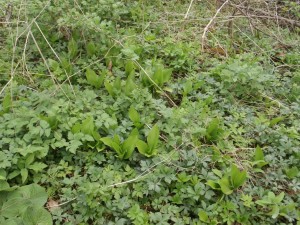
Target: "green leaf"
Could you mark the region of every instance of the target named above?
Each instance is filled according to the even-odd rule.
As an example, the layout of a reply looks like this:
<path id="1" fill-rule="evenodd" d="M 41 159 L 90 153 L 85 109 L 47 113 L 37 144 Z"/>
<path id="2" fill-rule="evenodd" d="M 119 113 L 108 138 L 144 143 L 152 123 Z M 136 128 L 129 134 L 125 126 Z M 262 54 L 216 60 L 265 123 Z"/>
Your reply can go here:
<path id="1" fill-rule="evenodd" d="M 32 152 L 31 154 L 27 154 L 29 155 L 27 156 L 25 162 L 25 167 L 27 168 L 34 160 L 35 156 Z"/>
<path id="2" fill-rule="evenodd" d="M 220 186 L 219 183 L 212 180 L 209 180 L 205 183 L 213 189 L 216 190 L 220 190 Z"/>
<path id="3" fill-rule="evenodd" d="M 94 128 L 95 129 L 93 117 L 90 116 L 86 118 L 82 123 L 81 127 L 81 131 L 82 133 L 87 134 L 92 136 L 94 132 Z"/>
<path id="4" fill-rule="evenodd" d="M 150 131 L 147 138 L 147 142 L 149 147 L 150 152 L 151 151 L 155 149 L 156 149 L 159 139 L 159 129 L 157 125 L 154 125 Z"/>
<path id="5" fill-rule="evenodd" d="M 234 191 L 231 188 L 230 182 L 228 178 L 229 177 L 223 177 L 223 178 L 219 180 L 219 184 L 221 188 L 221 190 L 224 194 L 228 195 L 232 193 Z"/>
<path id="6" fill-rule="evenodd" d="M 129 110 L 129 117 L 134 124 L 139 124 L 140 122 L 140 116 L 138 112 L 131 106 Z"/>
<path id="7" fill-rule="evenodd" d="M 136 129 L 134 129 L 130 135 L 124 142 L 122 146 L 122 150 L 123 149 L 125 153 L 123 157 L 123 159 L 128 159 L 132 154 L 136 146 L 136 144 L 138 140 L 138 130 Z"/>
<path id="8" fill-rule="evenodd" d="M 279 206 L 275 205 L 273 206 L 272 207 L 272 211 L 269 213 L 268 214 L 272 216 L 273 219 L 276 219 L 278 217 L 280 210 L 279 211 Z"/>
<path id="9" fill-rule="evenodd" d="M 98 89 L 102 86 L 103 78 L 98 76 L 93 70 L 88 68 L 86 71 L 86 77 L 89 84 L 97 88 Z"/>
<path id="10" fill-rule="evenodd" d="M 264 154 L 262 150 L 258 145 L 255 150 L 255 154 L 254 159 L 255 161 L 264 160 Z"/>
<path id="11" fill-rule="evenodd" d="M 139 152 L 144 155 L 148 157 L 149 157 L 148 152 L 148 146 L 144 141 L 140 140 L 138 140 L 136 145 L 138 149 Z"/>
<path id="12" fill-rule="evenodd" d="M 70 59 L 74 59 L 77 55 L 78 51 L 78 46 L 76 41 L 72 38 L 69 42 L 68 45 L 68 51 Z"/>
<path id="13" fill-rule="evenodd" d="M 132 60 L 130 60 L 126 62 L 125 69 L 126 75 L 128 76 L 134 71 L 135 67 L 135 66 Z"/>
<path id="14" fill-rule="evenodd" d="M 47 167 L 47 165 L 43 163 L 39 162 L 35 162 L 34 164 L 28 166 L 27 168 L 32 170 L 36 172 L 40 172 L 44 170 L 43 169 Z"/>
<path id="15" fill-rule="evenodd" d="M 12 106 L 12 99 L 10 94 L 8 92 L 3 99 L 2 105 L 3 107 L 3 111 L 1 112 L 5 113 L 8 113 L 10 109 Z"/>
<path id="16" fill-rule="evenodd" d="M 279 195 L 274 198 L 273 203 L 277 204 L 281 202 L 283 199 L 285 195 L 284 191 L 283 193 L 282 191 Z"/>
<path id="17" fill-rule="evenodd" d="M 234 188 L 237 188 L 244 184 L 245 180 L 246 182 L 247 174 L 245 170 L 241 171 L 238 168 L 235 164 L 232 164 L 231 171 L 231 178 L 232 184 Z"/>
<path id="18" fill-rule="evenodd" d="M 113 86 L 107 81 L 103 83 L 105 84 L 104 85 L 109 94 L 113 97 L 115 96 L 115 94 Z"/>
<path id="19" fill-rule="evenodd" d="M 293 168 L 285 169 L 285 173 L 289 179 L 292 179 L 298 175 L 299 171 L 300 170 L 296 167 L 291 167 Z"/>
<path id="20" fill-rule="evenodd" d="M 41 207 L 29 206 L 22 216 L 23 223 L 27 225 L 52 225 L 53 223 L 51 215 L 47 210 Z"/>
<path id="21" fill-rule="evenodd" d="M 96 47 L 93 41 L 92 41 L 88 43 L 86 47 L 87 55 L 91 57 L 92 56 L 96 53 Z"/>
<path id="22" fill-rule="evenodd" d="M 20 169 L 22 170 L 20 171 L 22 179 L 22 183 L 25 183 L 28 177 L 28 170 L 26 168 L 22 168 L 24 169 Z"/>
<path id="23" fill-rule="evenodd" d="M 278 123 L 284 120 L 286 118 L 284 117 L 277 117 L 273 119 L 272 119 L 269 124 L 270 127 L 272 127 Z"/>
<path id="24" fill-rule="evenodd" d="M 125 84 L 124 88 L 124 92 L 127 96 L 131 96 L 130 95 L 135 88 L 136 90 L 136 85 L 131 77 L 128 77 Z"/>
<path id="25" fill-rule="evenodd" d="M 123 153 L 121 152 L 121 148 L 119 144 L 115 142 L 112 138 L 106 137 L 102 138 L 101 139 L 101 140 L 104 144 L 108 146 L 114 150 L 119 154 Z"/>
<path id="26" fill-rule="evenodd" d="M 207 214 L 204 210 L 200 210 L 198 214 L 199 218 L 202 222 L 209 222 L 209 219 Z"/>

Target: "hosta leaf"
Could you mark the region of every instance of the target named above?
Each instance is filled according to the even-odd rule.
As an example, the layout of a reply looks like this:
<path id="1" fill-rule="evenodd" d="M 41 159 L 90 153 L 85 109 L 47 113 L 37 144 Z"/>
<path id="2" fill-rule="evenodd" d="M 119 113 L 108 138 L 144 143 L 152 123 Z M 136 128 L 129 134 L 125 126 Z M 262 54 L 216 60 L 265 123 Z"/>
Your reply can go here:
<path id="1" fill-rule="evenodd" d="M 148 147 L 147 143 L 143 142 L 145 141 L 139 140 L 138 140 L 136 145 L 138 149 L 138 151 L 142 154 L 146 156 L 148 156 Z"/>
<path id="2" fill-rule="evenodd" d="M 220 190 L 220 186 L 219 183 L 212 180 L 208 180 L 206 183 L 207 185 L 211 187 L 211 188 L 216 190 Z"/>
<path id="3" fill-rule="evenodd" d="M 94 55 L 96 51 L 96 47 L 94 43 L 94 41 L 93 43 L 92 41 L 88 43 L 86 47 L 88 57 L 89 56 L 93 56 Z"/>
<path id="4" fill-rule="evenodd" d="M 136 123 L 140 123 L 140 116 L 138 112 L 132 107 L 130 107 L 129 112 L 129 118 L 130 118 L 132 122 L 136 124 Z"/>
<path id="5" fill-rule="evenodd" d="M 245 170 L 241 171 L 238 169 L 236 165 L 232 164 L 231 171 L 231 178 L 232 184 L 234 188 L 237 188 L 244 184 L 245 180 L 246 182 L 247 174 Z"/>
<path id="6" fill-rule="evenodd" d="M 227 177 L 223 177 L 223 178 L 219 180 L 219 184 L 221 188 L 221 190 L 224 194 L 228 195 L 232 193 L 234 191 L 231 188 L 230 182 L 228 178 Z"/>
<path id="7" fill-rule="evenodd" d="M 134 129 L 130 135 L 124 142 L 122 146 L 122 150 L 123 149 L 125 153 L 123 157 L 124 159 L 128 159 L 132 154 L 136 146 L 136 144 L 138 140 L 138 130 L 136 129 Z"/>
<path id="8" fill-rule="evenodd" d="M 100 88 L 102 84 L 100 76 L 97 75 L 92 69 L 88 68 L 86 71 L 86 77 L 89 84 L 97 88 Z"/>
<path id="9" fill-rule="evenodd" d="M 157 125 L 154 125 L 150 131 L 147 138 L 147 142 L 149 147 L 150 152 L 151 151 L 155 149 L 158 143 L 159 139 L 159 129 Z"/>
<path id="10" fill-rule="evenodd" d="M 108 137 L 103 137 L 105 138 L 101 138 L 101 140 L 104 144 L 108 146 L 114 150 L 119 154 L 121 153 L 121 148 L 113 139 Z"/>

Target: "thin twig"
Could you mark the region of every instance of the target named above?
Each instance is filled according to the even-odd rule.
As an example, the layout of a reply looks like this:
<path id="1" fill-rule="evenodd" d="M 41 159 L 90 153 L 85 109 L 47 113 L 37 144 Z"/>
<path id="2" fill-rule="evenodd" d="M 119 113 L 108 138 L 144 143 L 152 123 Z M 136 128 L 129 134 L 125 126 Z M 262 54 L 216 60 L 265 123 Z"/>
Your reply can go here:
<path id="1" fill-rule="evenodd" d="M 202 53 L 204 50 L 205 41 L 206 37 L 206 34 L 211 25 L 216 18 L 217 16 L 225 5 L 230 1 L 228 0 L 226 0 L 219 8 L 216 12 L 215 14 L 209 22 L 204 29 L 204 32 L 203 32 L 201 40 L 202 40 Z"/>
<path id="2" fill-rule="evenodd" d="M 190 4 L 189 5 L 188 9 L 184 17 L 184 19 L 187 19 L 189 13 L 191 8 L 194 1 L 195 0 L 191 0 Z"/>

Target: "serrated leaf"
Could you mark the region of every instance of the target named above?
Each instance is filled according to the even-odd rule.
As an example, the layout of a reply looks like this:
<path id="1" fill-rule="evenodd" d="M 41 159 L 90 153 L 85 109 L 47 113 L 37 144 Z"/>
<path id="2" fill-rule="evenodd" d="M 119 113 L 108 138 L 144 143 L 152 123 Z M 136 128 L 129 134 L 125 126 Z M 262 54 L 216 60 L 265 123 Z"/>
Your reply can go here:
<path id="1" fill-rule="evenodd" d="M 35 155 L 33 154 L 28 154 L 28 156 L 26 158 L 25 163 L 25 167 L 27 167 L 34 161 Z"/>
<path id="2" fill-rule="evenodd" d="M 87 117 L 82 123 L 81 127 L 81 131 L 82 133 L 87 134 L 92 136 L 94 132 L 95 127 L 93 117 L 89 116 L 91 117 Z"/>
<path id="3" fill-rule="evenodd" d="M 127 76 L 128 76 L 134 71 L 135 67 L 135 66 L 132 60 L 128 61 L 127 60 L 125 67 L 125 71 Z"/>
<path id="4" fill-rule="evenodd" d="M 107 81 L 103 83 L 105 84 L 104 85 L 109 94 L 113 97 L 115 96 L 115 93 L 112 85 Z"/>
<path id="5" fill-rule="evenodd" d="M 94 55 L 96 51 L 96 47 L 94 43 L 94 41 L 93 43 L 92 41 L 88 43 L 86 47 L 88 57 L 89 56 L 93 56 Z"/>
<path id="6" fill-rule="evenodd" d="M 10 109 L 12 106 L 12 101 L 11 96 L 8 92 L 3 99 L 2 103 L 3 109 L 3 113 L 8 113 Z"/>
<path id="7" fill-rule="evenodd" d="M 147 141 L 149 148 L 150 152 L 151 151 L 155 149 L 158 143 L 159 139 L 159 129 L 157 125 L 154 125 L 150 131 L 147 137 Z"/>
<path id="8" fill-rule="evenodd" d="M 134 89 L 136 89 L 136 85 L 131 77 L 128 77 L 125 84 L 124 89 L 125 94 L 128 96 L 131 94 Z"/>
<path id="9" fill-rule="evenodd" d="M 27 225 L 52 225 L 53 223 L 51 215 L 47 210 L 41 207 L 29 206 L 23 214 L 22 217 L 23 223 Z"/>
<path id="10" fill-rule="evenodd" d="M 28 177 L 28 170 L 26 168 L 22 168 L 24 169 L 21 169 L 20 174 L 21 172 L 22 183 L 25 183 Z"/>
<path id="11" fill-rule="evenodd" d="M 35 163 L 28 166 L 27 168 L 32 170 L 36 172 L 39 172 L 43 170 L 43 169 L 47 167 L 47 165 L 43 163 L 39 162 L 35 162 Z"/>
<path id="12" fill-rule="evenodd" d="M 78 46 L 76 41 L 72 38 L 69 42 L 68 45 L 68 51 L 70 59 L 74 59 L 77 55 L 78 51 Z"/>

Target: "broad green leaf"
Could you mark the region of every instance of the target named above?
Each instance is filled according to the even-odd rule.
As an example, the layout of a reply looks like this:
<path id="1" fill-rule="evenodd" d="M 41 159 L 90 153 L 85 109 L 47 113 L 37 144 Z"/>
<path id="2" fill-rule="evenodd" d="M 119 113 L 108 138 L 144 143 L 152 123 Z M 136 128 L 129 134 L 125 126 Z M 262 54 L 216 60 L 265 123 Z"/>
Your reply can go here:
<path id="1" fill-rule="evenodd" d="M 169 81 L 171 77 L 172 71 L 172 69 L 164 69 L 163 72 L 163 83 L 165 83 Z"/>
<path id="2" fill-rule="evenodd" d="M 283 199 L 285 195 L 285 194 L 286 193 L 282 192 L 277 196 L 275 197 L 273 202 L 276 204 L 280 203 Z"/>
<path id="3" fill-rule="evenodd" d="M 3 99 L 2 105 L 3 107 L 3 113 L 8 113 L 10 109 L 12 106 L 12 99 L 10 94 L 8 92 Z"/>
<path id="4" fill-rule="evenodd" d="M 198 212 L 199 219 L 203 222 L 208 222 L 209 220 L 207 213 L 203 210 L 200 210 L 199 214 Z"/>
<path id="5" fill-rule="evenodd" d="M 217 175 L 217 176 L 221 178 L 222 176 L 222 172 L 220 170 L 216 169 L 212 169 L 212 172 Z"/>
<path id="6" fill-rule="evenodd" d="M 113 139 L 108 137 L 103 137 L 105 138 L 101 138 L 101 140 L 104 144 L 108 146 L 117 152 L 118 154 L 121 153 L 121 148 Z"/>
<path id="7" fill-rule="evenodd" d="M 96 53 L 96 47 L 93 41 L 90 41 L 87 45 L 86 47 L 87 55 L 91 57 L 92 56 Z"/>
<path id="8" fill-rule="evenodd" d="M 53 223 L 51 215 L 47 210 L 42 207 L 41 207 L 32 206 L 28 207 L 22 216 L 23 223 L 27 225 L 52 225 Z"/>
<path id="9" fill-rule="evenodd" d="M 120 77 L 117 77 L 114 82 L 113 88 L 115 89 L 113 90 L 121 91 L 121 81 Z"/>
<path id="10" fill-rule="evenodd" d="M 149 149 L 147 144 L 143 141 L 142 140 L 138 140 L 136 145 L 138 149 L 138 151 L 142 154 L 146 156 L 148 156 L 148 149 Z"/>
<path id="11" fill-rule="evenodd" d="M 299 174 L 299 170 L 298 168 L 294 166 L 294 167 L 287 169 L 285 169 L 285 173 L 289 179 L 293 179 L 295 177 Z"/>
<path id="12" fill-rule="evenodd" d="M 0 169 L 0 180 L 6 180 L 7 173 L 5 169 Z"/>
<path id="13" fill-rule="evenodd" d="M 284 117 L 277 117 L 273 119 L 272 119 L 269 124 L 270 127 L 272 127 L 278 123 L 284 120 L 286 118 Z"/>
<path id="14" fill-rule="evenodd" d="M 136 124 L 140 123 L 140 116 L 138 112 L 131 106 L 129 110 L 129 117 L 134 124 Z"/>
<path id="15" fill-rule="evenodd" d="M 10 188 L 10 186 L 8 182 L 4 180 L 0 180 L 0 191 L 4 191 Z M 1 200 L 0 202 L 1 204 Z"/>
<path id="16" fill-rule="evenodd" d="M 221 188 L 221 190 L 224 194 L 228 195 L 232 193 L 234 191 L 231 188 L 230 182 L 228 178 L 227 177 L 223 177 L 223 178 L 219 180 L 219 184 Z"/>
<path id="17" fill-rule="evenodd" d="M 128 77 L 125 84 L 124 91 L 127 96 L 131 96 L 130 95 L 135 88 L 136 90 L 136 85 L 131 77 Z"/>
<path id="18" fill-rule="evenodd" d="M 72 126 L 71 131 L 73 134 L 78 133 L 79 133 L 81 129 L 81 125 L 82 124 L 76 123 Z"/>
<path id="19" fill-rule="evenodd" d="M 113 86 L 107 81 L 103 83 L 105 84 L 104 85 L 109 94 L 113 97 L 115 96 L 115 94 Z"/>
<path id="20" fill-rule="evenodd" d="M 153 126 L 149 133 L 147 137 L 147 141 L 149 148 L 150 151 L 154 150 L 157 146 L 159 139 L 159 129 L 157 125 L 157 124 Z"/>
<path id="21" fill-rule="evenodd" d="M 26 158 L 25 163 L 25 167 L 28 167 L 34 160 L 35 156 L 32 152 L 30 155 L 29 153 L 27 157 Z"/>
<path id="22" fill-rule="evenodd" d="M 97 88 L 97 89 L 101 87 L 103 80 L 102 78 L 95 73 L 92 69 L 88 68 L 86 71 L 86 77 L 89 84 Z"/>
<path id="23" fill-rule="evenodd" d="M 81 127 L 81 131 L 82 133 L 87 134 L 92 136 L 95 128 L 94 129 L 94 124 L 93 117 L 89 116 L 91 117 L 87 117 L 82 123 Z"/>
<path id="24" fill-rule="evenodd" d="M 123 149 L 125 153 L 123 157 L 124 159 L 128 159 L 132 154 L 136 146 L 136 144 L 138 140 L 138 130 L 136 129 L 134 129 L 130 135 L 124 142 L 122 146 L 122 150 Z"/>
<path id="25" fill-rule="evenodd" d="M 211 188 L 216 190 L 220 190 L 220 186 L 219 183 L 212 180 L 208 180 L 206 183 L 207 185 L 211 187 Z"/>
<path id="26" fill-rule="evenodd" d="M 35 162 L 35 163 L 28 166 L 27 168 L 32 170 L 36 172 L 40 172 L 44 170 L 43 169 L 47 167 L 47 165 L 43 163 L 39 162 Z"/>
<path id="27" fill-rule="evenodd" d="M 22 179 L 22 183 L 25 183 L 28 177 L 28 170 L 26 168 L 22 168 L 24 169 L 20 169 L 22 170 L 20 171 Z"/>
<path id="28" fill-rule="evenodd" d="M 78 51 L 78 46 L 76 41 L 72 38 L 69 42 L 68 45 L 68 51 L 70 59 L 74 59 L 77 55 Z"/>
<path id="29" fill-rule="evenodd" d="M 276 205 L 272 206 L 272 211 L 268 214 L 271 215 L 273 219 L 276 219 L 278 216 L 280 211 L 279 206 Z"/>
<path id="30" fill-rule="evenodd" d="M 258 145 L 255 150 L 255 154 L 254 159 L 255 161 L 264 160 L 264 154 L 262 150 Z"/>
<path id="31" fill-rule="evenodd" d="M 231 179 L 233 187 L 236 188 L 241 187 L 239 186 L 243 185 L 247 178 L 247 174 L 245 170 L 241 171 L 239 170 L 235 164 L 232 164 L 231 171 Z"/>
<path id="32" fill-rule="evenodd" d="M 132 60 L 130 60 L 126 62 L 125 69 L 126 75 L 129 76 L 132 72 L 133 70 L 134 72 L 135 66 Z"/>

